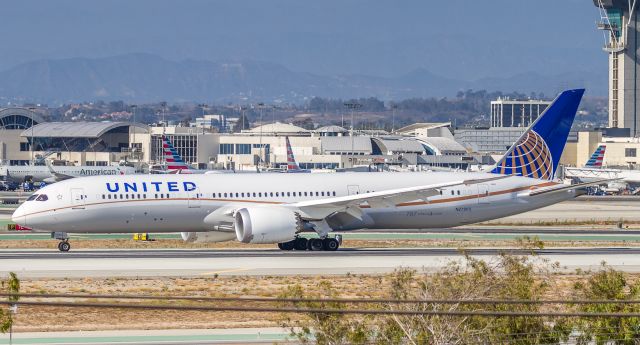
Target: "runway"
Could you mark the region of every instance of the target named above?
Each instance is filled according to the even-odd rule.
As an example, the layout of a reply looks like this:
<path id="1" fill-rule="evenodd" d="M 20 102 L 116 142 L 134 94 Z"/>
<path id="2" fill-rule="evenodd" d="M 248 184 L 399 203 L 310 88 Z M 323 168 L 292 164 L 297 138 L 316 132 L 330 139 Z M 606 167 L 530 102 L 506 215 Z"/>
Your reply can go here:
<path id="1" fill-rule="evenodd" d="M 74 278 L 97 277 L 204 277 L 218 275 L 239 275 L 258 276 L 372 274 L 387 273 L 401 267 L 432 271 L 442 267 L 452 260 L 459 260 L 463 257 L 457 249 L 443 248 L 395 248 L 391 249 L 346 249 L 335 252 L 285 252 L 271 249 L 239 250 L 169 250 L 80 250 L 64 253 L 48 250 L 0 250 L 0 274 L 15 272 L 22 278 Z M 606 248 L 552 248 L 537 251 L 540 257 L 560 264 L 563 271 L 571 272 L 577 269 L 595 269 L 604 261 L 616 268 L 629 272 L 640 272 L 640 248 L 610 247 Z M 528 251 L 493 248 L 482 248 L 467 251 L 473 256 L 488 259 L 505 251 L 526 255 Z"/>

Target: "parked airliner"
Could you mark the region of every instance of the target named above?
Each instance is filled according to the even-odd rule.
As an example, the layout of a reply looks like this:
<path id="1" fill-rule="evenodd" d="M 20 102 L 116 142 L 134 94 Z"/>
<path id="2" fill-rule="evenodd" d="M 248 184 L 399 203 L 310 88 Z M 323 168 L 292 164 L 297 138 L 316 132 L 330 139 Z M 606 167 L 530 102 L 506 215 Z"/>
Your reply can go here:
<path id="1" fill-rule="evenodd" d="M 0 175 L 4 175 L 7 180 L 21 183 L 27 180 L 35 182 L 40 182 L 53 183 L 68 179 L 77 177 L 101 175 L 128 175 L 135 174 L 135 168 L 126 166 L 61 166 L 39 165 L 6 165 L 0 167 Z"/>
<path id="2" fill-rule="evenodd" d="M 66 233 L 100 233 L 183 232 L 183 239 L 190 241 L 223 241 L 236 240 L 246 243 L 277 243 L 282 250 L 337 250 L 340 241 L 328 235 L 333 231 L 367 228 L 418 228 L 451 227 L 494 219 L 524 212 L 554 204 L 582 194 L 584 185 L 564 185 L 553 180 L 584 89 L 563 91 L 546 110 L 508 151 L 490 172 L 440 172 L 301 174 L 246 174 L 194 175 L 172 174 L 161 175 L 99 176 L 67 180 L 44 188 L 19 207 L 12 216 L 12 221 L 35 230 L 51 232 L 60 240 L 59 249 L 66 252 L 70 247 Z M 317 236 L 309 240 L 298 235 L 306 231 L 316 232 Z"/>
<path id="3" fill-rule="evenodd" d="M 607 183 L 607 188 L 613 191 L 619 191 L 631 185 L 636 186 L 640 185 L 640 171 L 638 170 L 605 168 L 603 163 L 606 151 L 606 145 L 600 144 L 596 149 L 590 158 L 586 163 L 583 168 L 571 167 L 565 167 L 564 171 L 565 177 L 574 178 L 582 182 L 589 182 L 606 179 L 616 179 L 616 181 Z"/>

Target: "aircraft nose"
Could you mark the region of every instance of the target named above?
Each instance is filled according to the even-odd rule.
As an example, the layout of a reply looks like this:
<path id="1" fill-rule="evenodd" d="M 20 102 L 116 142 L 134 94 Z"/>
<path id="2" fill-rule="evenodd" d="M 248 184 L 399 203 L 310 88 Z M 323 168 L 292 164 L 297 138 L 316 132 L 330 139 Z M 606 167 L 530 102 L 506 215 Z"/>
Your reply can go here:
<path id="1" fill-rule="evenodd" d="M 12 222 L 22 226 L 27 226 L 26 216 L 24 211 L 24 207 L 23 206 L 19 206 L 14 212 L 11 217 Z"/>

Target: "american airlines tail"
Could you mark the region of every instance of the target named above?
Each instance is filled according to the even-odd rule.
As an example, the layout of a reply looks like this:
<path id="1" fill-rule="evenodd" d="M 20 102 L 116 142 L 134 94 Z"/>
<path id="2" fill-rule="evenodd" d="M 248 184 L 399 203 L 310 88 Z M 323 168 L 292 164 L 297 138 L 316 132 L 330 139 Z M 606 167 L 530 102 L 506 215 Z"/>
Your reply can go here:
<path id="1" fill-rule="evenodd" d="M 606 149 L 606 145 L 599 145 L 594 152 L 590 158 L 586 163 L 584 167 L 587 168 L 600 168 L 603 166 L 603 162 L 604 156 Z"/>
<path id="2" fill-rule="evenodd" d="M 497 174 L 522 176 L 545 180 L 553 180 L 570 130 L 585 89 L 566 90 L 558 95 L 549 107 L 538 118 L 520 138 L 506 153 L 490 172 Z"/>
<path id="3" fill-rule="evenodd" d="M 296 162 L 288 136 L 284 138 L 286 139 L 287 160 L 287 171 L 296 170 L 300 170 L 300 168 L 297 162 Z"/>
<path id="4" fill-rule="evenodd" d="M 162 135 L 163 153 L 166 164 L 166 170 L 175 170 L 176 172 L 185 173 L 192 169 L 184 162 L 182 158 L 178 153 L 169 139 L 164 135 Z"/>

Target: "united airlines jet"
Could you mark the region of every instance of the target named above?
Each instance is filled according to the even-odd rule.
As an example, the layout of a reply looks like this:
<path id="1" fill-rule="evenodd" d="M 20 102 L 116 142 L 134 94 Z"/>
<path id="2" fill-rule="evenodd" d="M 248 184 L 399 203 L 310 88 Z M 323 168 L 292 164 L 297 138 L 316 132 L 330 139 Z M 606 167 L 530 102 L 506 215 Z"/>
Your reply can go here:
<path id="1" fill-rule="evenodd" d="M 559 183 L 554 180 L 560 158 L 584 90 L 563 91 L 489 172 L 441 172 L 300 174 L 142 175 L 76 178 L 45 187 L 18 208 L 12 216 L 14 222 L 37 231 L 51 232 L 60 240 L 59 249 L 64 252 L 70 249 L 67 233 L 101 233 L 182 232 L 186 241 L 226 241 L 235 240 L 245 243 L 273 243 L 283 250 L 336 250 L 341 243 L 330 232 L 367 228 L 419 228 L 452 227 L 494 219 L 533 210 L 570 199 L 582 193 L 583 184 L 569 185 Z M 303 231 L 318 234 L 310 239 L 300 236 Z"/>

